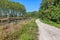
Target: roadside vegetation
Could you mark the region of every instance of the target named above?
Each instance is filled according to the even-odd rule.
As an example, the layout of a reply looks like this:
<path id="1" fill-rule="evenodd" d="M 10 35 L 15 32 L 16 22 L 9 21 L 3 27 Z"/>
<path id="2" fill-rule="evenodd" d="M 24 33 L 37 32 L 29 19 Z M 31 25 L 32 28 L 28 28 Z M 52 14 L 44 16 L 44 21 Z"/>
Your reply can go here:
<path id="1" fill-rule="evenodd" d="M 39 10 L 40 15 L 40 19 L 44 22 L 57 27 L 60 28 L 60 0 L 42 0 L 42 2 L 41 6 Z"/>
<path id="2" fill-rule="evenodd" d="M 28 13 L 27 13 L 24 5 L 17 2 L 13 2 L 11 0 L 2 0 L 2 1 L 0 0 L 0 24 L 2 24 L 2 25 L 0 25 L 1 27 L 0 27 L 0 40 L 37 40 L 37 32 L 38 32 L 38 28 L 37 25 L 35 24 L 35 18 L 32 17 L 32 18 L 30 14 L 28 15 Z M 16 19 L 15 18 L 19 18 L 18 20 Z M 12 20 L 9 19 L 12 18 Z M 7 23 L 4 23 L 4 22 L 7 22 Z M 22 18 L 20 19 L 20 17 Z M 7 18 L 6 20 L 5 18 Z M 2 20 L 4 21 L 2 22 Z M 14 18 L 14 19 L 13 19 Z"/>
<path id="3" fill-rule="evenodd" d="M 18 17 L 19 18 L 21 17 L 22 19 L 17 19 L 19 20 L 15 19 L 14 19 L 12 23 L 10 20 L 11 23 L 8 22 L 6 26 L 6 24 L 2 25 L 4 24 L 0 25 L 0 40 L 38 40 L 37 36 L 38 34 L 38 28 L 35 22 L 35 20 L 39 18 L 42 22 L 55 26 L 59 28 L 60 28 L 60 0 L 42 0 L 41 6 L 39 10 L 40 11 L 26 12 L 25 6 L 24 5 L 17 2 L 13 2 L 9 0 L 1 0 L 3 1 L 0 0 L 0 19 L 1 19 L 12 17 L 13 19 L 13 17 L 16 18 Z M 8 19 L 7 21 L 9 21 Z M 4 21 L 3 20 L 3 22 L 4 22 Z M 0 21 L 1 22 L 1 20 Z M 0 23 L 0 24 L 1 24 L 1 23 Z"/>
<path id="4" fill-rule="evenodd" d="M 4 28 L 6 27 L 2 27 L 5 29 L 1 29 L 0 32 L 1 36 L 0 34 L 0 40 L 37 40 L 37 33 L 38 35 L 37 31 L 38 33 L 38 28 L 35 22 L 35 19 L 27 19 L 25 20 L 24 20 L 20 22 L 18 22 L 18 24 L 13 23 L 9 24 L 8 25 L 9 28 L 7 29 Z"/>
<path id="5" fill-rule="evenodd" d="M 60 24 L 58 24 L 55 22 L 47 20 L 43 20 L 41 19 L 39 20 L 46 24 L 50 24 L 48 25 L 54 26 L 58 28 L 60 28 Z"/>
<path id="6" fill-rule="evenodd" d="M 37 33 L 38 35 L 37 31 L 38 33 L 38 28 L 36 24 L 34 19 L 31 19 L 26 25 L 22 26 L 20 30 L 19 29 L 18 33 L 22 33 L 19 35 L 19 40 L 37 40 Z M 17 33 L 18 32 L 16 32 L 16 33 Z"/>

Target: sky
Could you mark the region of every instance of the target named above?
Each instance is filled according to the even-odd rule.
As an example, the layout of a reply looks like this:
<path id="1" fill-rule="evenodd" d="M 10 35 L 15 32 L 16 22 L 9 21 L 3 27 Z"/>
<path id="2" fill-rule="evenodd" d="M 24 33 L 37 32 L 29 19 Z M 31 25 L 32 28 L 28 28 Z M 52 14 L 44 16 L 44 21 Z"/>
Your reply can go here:
<path id="1" fill-rule="evenodd" d="M 25 6 L 27 12 L 38 11 L 40 7 L 40 5 L 42 1 L 43 0 L 12 0 L 12 1 L 21 3 L 22 4 Z"/>

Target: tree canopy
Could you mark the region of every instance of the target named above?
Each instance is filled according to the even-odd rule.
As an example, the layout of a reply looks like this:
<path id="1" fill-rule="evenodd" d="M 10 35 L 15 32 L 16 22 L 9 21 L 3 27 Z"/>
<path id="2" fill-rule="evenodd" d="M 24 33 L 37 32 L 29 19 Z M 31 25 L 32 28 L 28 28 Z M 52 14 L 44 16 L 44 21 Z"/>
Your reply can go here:
<path id="1" fill-rule="evenodd" d="M 40 14 L 40 16 L 42 19 L 46 19 L 57 23 L 60 23 L 60 10 L 59 12 L 60 8 L 60 0 L 42 0 L 41 6 L 39 10 Z"/>
<path id="2" fill-rule="evenodd" d="M 2 1 L 0 0 L 0 11 L 2 11 L 2 12 L 0 12 L 0 13 L 4 13 L 5 14 L 5 12 L 3 12 L 7 10 L 6 14 L 9 11 L 11 15 L 17 13 L 16 15 L 18 14 L 18 15 L 20 14 L 21 15 L 21 14 L 24 14 L 26 12 L 26 9 L 25 8 L 24 5 L 21 4 L 17 2 L 13 2 L 8 0 L 2 0 Z M 12 13 L 12 10 L 14 13 Z M 18 13 L 20 13 L 18 14 Z M 9 14 L 9 13 L 8 13 Z"/>

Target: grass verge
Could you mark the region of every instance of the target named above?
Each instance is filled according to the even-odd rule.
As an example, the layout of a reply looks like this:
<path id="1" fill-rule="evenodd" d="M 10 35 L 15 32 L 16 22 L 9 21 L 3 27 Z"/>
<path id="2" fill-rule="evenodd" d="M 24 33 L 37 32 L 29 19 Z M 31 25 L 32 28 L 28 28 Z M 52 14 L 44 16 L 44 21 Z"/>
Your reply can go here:
<path id="1" fill-rule="evenodd" d="M 50 21 L 48 20 L 44 20 L 40 19 L 42 22 L 50 25 L 54 26 L 58 28 L 60 28 L 60 24 L 58 24 L 55 22 Z"/>
<path id="2" fill-rule="evenodd" d="M 18 30 L 15 34 L 17 38 L 17 40 L 37 40 L 37 36 L 38 28 L 35 22 L 35 19 L 30 20 L 27 24 L 26 24 L 22 26 L 19 30 L 19 32 Z"/>

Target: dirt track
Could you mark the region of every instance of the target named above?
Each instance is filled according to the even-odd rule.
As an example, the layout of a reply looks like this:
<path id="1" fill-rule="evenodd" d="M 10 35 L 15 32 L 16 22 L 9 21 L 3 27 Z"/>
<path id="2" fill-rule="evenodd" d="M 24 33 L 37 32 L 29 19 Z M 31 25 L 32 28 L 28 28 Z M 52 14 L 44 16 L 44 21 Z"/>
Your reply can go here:
<path id="1" fill-rule="evenodd" d="M 36 22 L 38 26 L 39 30 L 39 34 L 38 39 L 41 40 L 60 40 L 60 29 L 56 28 L 53 26 L 51 26 L 47 24 L 42 23 L 38 18 L 36 21 Z"/>

